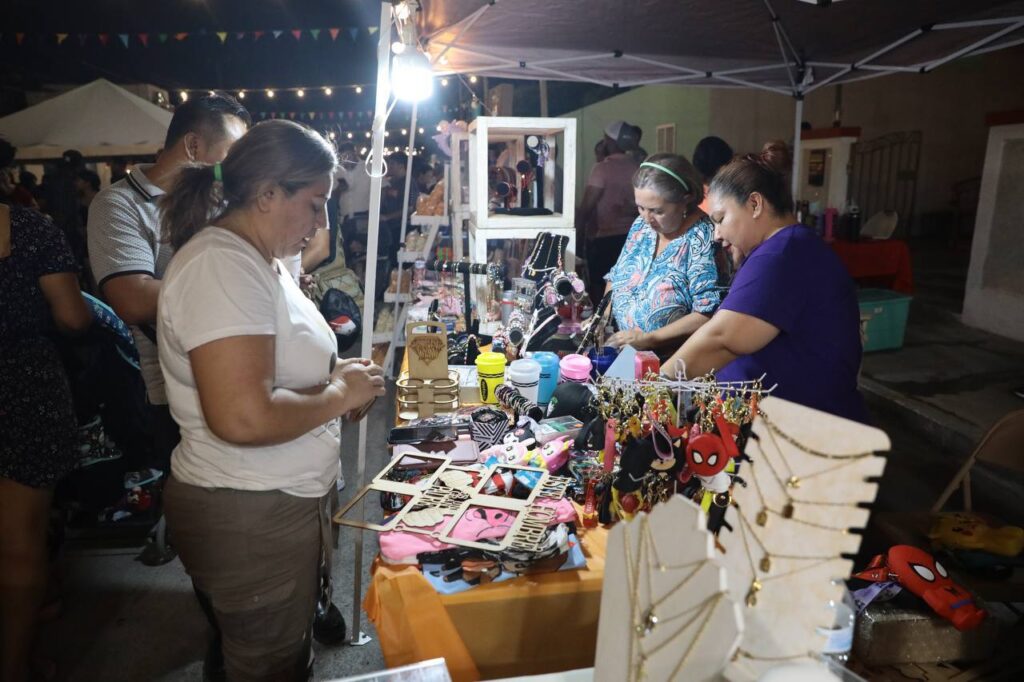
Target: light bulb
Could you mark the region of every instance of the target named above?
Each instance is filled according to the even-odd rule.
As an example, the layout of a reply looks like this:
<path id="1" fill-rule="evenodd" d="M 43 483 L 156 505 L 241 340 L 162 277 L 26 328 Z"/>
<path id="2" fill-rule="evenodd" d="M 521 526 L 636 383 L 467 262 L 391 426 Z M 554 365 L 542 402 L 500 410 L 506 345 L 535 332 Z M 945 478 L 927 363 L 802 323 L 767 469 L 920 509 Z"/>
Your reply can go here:
<path id="1" fill-rule="evenodd" d="M 367 153 L 367 149 L 366 147 L 362 147 L 360 153 L 362 154 L 360 155 L 365 155 Z"/>
<path id="2" fill-rule="evenodd" d="M 360 86 L 356 86 L 355 89 L 356 94 L 361 94 L 363 91 L 362 87 Z"/>
<path id="3" fill-rule="evenodd" d="M 209 90 L 208 93 L 211 97 L 215 95 L 216 94 L 214 90 Z"/>
<path id="4" fill-rule="evenodd" d="M 441 84 L 443 87 L 447 87 L 449 83 L 448 78 L 442 78 L 441 80 Z"/>
<path id="5" fill-rule="evenodd" d="M 469 79 L 470 83 L 474 83 L 474 84 L 478 82 L 478 80 L 477 76 L 473 75 L 471 75 Z"/>
<path id="6" fill-rule="evenodd" d="M 408 130 L 406 129 L 402 129 L 402 135 L 404 136 L 408 135 Z"/>
<path id="7" fill-rule="evenodd" d="M 305 94 L 304 90 L 303 89 L 299 89 L 296 93 L 299 98 L 303 98 Z"/>
<path id="8" fill-rule="evenodd" d="M 266 96 L 269 98 L 274 98 L 275 94 L 274 90 L 268 89 L 266 92 Z"/>
<path id="9" fill-rule="evenodd" d="M 180 92 L 180 97 L 183 103 L 184 102 L 188 100 L 188 94 L 185 90 Z"/>
<path id="10" fill-rule="evenodd" d="M 238 92 L 238 99 L 244 99 L 245 97 L 245 91 L 243 90 Z"/>
<path id="11" fill-rule="evenodd" d="M 366 132 L 365 135 L 366 138 L 370 138 L 371 137 L 371 133 L 370 132 Z"/>
<path id="12" fill-rule="evenodd" d="M 418 133 L 422 135 L 425 131 L 423 127 L 421 127 L 418 129 Z"/>
<path id="13" fill-rule="evenodd" d="M 324 88 L 324 94 L 327 96 L 331 96 L 333 92 L 332 88 L 331 87 L 328 87 Z"/>
<path id="14" fill-rule="evenodd" d="M 426 56 L 418 50 L 409 50 L 395 56 L 392 63 L 391 86 L 396 98 L 404 101 L 413 102 L 423 101 L 431 95 L 433 90 L 433 75 L 430 63 Z"/>
<path id="15" fill-rule="evenodd" d="M 347 135 L 347 139 L 353 139 L 353 134 L 352 132 L 348 132 Z"/>

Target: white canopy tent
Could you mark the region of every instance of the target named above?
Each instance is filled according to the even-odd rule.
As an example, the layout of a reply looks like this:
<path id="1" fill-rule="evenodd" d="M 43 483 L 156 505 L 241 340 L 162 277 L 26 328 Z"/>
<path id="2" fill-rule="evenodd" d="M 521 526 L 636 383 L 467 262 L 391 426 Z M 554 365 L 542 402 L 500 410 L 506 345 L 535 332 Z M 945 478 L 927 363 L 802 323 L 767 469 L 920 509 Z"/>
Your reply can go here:
<path id="1" fill-rule="evenodd" d="M 18 148 L 16 160 L 33 161 L 60 158 L 64 150 L 75 149 L 87 157 L 150 155 L 157 152 L 163 145 L 172 113 L 104 79 L 100 79 L 0 119 L 0 135 Z"/>
<path id="2" fill-rule="evenodd" d="M 803 96 L 823 86 L 896 73 L 927 73 L 955 59 L 1024 44 L 1024 0 L 845 0 L 820 7 L 806 0 L 619 0 L 420 0 L 419 39 L 431 58 L 436 75 L 471 74 L 523 79 L 579 81 L 614 87 L 666 84 L 756 88 L 795 98 L 795 144 L 799 146 Z M 383 1 L 379 36 L 377 105 L 373 127 L 371 202 L 367 263 L 376 263 L 384 127 L 392 105 L 388 100 L 393 13 L 391 2 Z M 355 555 L 352 643 L 362 643 L 360 623 L 362 542 L 358 537 Z M 371 357 L 375 300 L 366 296 L 361 352 L 364 357 Z M 360 489 L 365 480 L 366 421 L 360 422 L 357 479 Z M 365 291 L 375 291 L 376 268 L 367 266 Z M 415 146 L 416 125 L 410 128 L 409 147 Z M 408 206 L 408 179 L 404 205 Z"/>

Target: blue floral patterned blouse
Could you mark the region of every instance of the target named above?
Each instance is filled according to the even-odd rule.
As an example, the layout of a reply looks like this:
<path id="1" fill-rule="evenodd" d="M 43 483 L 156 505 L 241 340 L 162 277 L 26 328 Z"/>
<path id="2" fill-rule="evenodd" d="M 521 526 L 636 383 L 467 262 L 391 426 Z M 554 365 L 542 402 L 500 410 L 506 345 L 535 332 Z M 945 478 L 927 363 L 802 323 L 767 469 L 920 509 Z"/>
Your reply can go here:
<path id="1" fill-rule="evenodd" d="M 621 254 L 605 279 L 611 282 L 612 311 L 619 330 L 638 328 L 645 332 L 654 331 L 691 312 L 711 314 L 719 307 L 724 291 L 719 285 L 719 275 L 715 260 L 714 226 L 709 218 L 704 217 L 682 235 L 669 243 L 662 253 L 655 257 L 658 234 L 639 216 L 631 227 Z"/>

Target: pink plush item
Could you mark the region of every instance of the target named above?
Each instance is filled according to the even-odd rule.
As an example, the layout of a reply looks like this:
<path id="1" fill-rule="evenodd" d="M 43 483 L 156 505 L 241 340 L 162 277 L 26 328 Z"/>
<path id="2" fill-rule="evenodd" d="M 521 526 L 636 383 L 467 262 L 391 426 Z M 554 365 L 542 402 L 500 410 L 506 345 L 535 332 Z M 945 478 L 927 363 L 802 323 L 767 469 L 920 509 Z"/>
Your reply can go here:
<path id="1" fill-rule="evenodd" d="M 489 540 L 501 541 L 508 533 L 518 513 L 500 509 L 487 508 L 482 506 L 469 508 L 455 526 L 450 535 L 457 539 L 478 542 Z"/>
<path id="2" fill-rule="evenodd" d="M 428 535 L 399 531 L 389 531 L 379 534 L 380 555 L 385 563 L 394 564 L 418 564 L 417 554 L 427 552 L 437 552 L 452 548 L 453 546 L 436 540 Z M 440 531 L 451 517 L 445 517 L 444 521 L 429 530 L 435 530 Z"/>
<path id="3" fill-rule="evenodd" d="M 570 438 L 563 436 L 545 444 L 538 450 L 533 450 L 520 462 L 524 465 L 545 468 L 552 474 L 562 468 L 569 459 Z"/>

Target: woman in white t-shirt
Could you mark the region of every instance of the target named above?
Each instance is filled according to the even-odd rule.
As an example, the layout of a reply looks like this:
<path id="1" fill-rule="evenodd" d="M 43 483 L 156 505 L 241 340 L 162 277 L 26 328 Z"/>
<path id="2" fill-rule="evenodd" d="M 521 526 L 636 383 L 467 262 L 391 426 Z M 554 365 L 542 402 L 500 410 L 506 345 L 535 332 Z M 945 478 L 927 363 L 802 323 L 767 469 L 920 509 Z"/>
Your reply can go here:
<path id="1" fill-rule="evenodd" d="M 158 344 L 171 412 L 181 428 L 182 440 L 172 456 L 172 474 L 165 488 L 165 509 L 174 544 L 197 588 L 209 595 L 222 634 L 226 671 L 230 680 L 306 680 L 308 675 L 310 634 L 319 580 L 319 557 L 326 534 L 325 500 L 338 475 L 340 417 L 360 413 L 385 390 L 382 369 L 365 360 L 337 361 L 336 336 L 278 259 L 297 254 L 326 223 L 326 206 L 337 161 L 332 147 L 318 134 L 295 123 L 277 120 L 261 123 L 236 142 L 222 164 L 185 169 L 163 202 L 162 232 L 177 251 L 163 278 L 158 309 Z"/>

